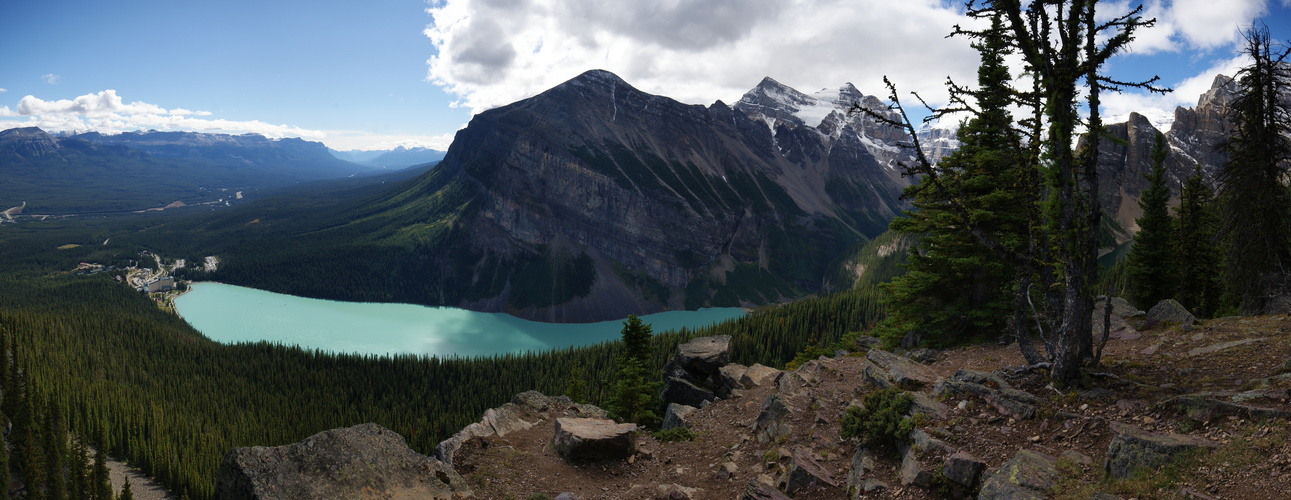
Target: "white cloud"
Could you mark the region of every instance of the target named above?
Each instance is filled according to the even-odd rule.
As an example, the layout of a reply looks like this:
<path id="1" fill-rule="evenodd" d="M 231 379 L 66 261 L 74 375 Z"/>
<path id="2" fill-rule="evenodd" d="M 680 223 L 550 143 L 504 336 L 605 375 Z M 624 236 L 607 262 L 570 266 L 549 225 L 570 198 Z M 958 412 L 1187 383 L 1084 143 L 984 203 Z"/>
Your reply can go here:
<path id="1" fill-rule="evenodd" d="M 7 89 L 3 88 L 0 88 L 0 93 L 4 93 L 7 92 Z"/>
<path id="2" fill-rule="evenodd" d="M 851 82 L 867 94 L 887 96 L 881 80 L 886 73 L 903 92 L 917 90 L 933 103 L 945 102 L 944 79 L 949 75 L 964 83 L 973 83 L 978 59 L 965 38 L 945 39 L 955 24 L 971 23 L 958 13 L 958 0 L 897 0 L 858 2 L 847 0 L 672 0 L 664 2 L 641 2 L 633 0 L 436 0 L 428 10 L 433 22 L 424 32 L 438 51 L 429 61 L 428 79 L 459 99 L 455 104 L 477 112 L 531 96 L 590 69 L 607 69 L 642 90 L 693 103 L 708 104 L 719 98 L 730 103 L 767 76 L 809 93 Z"/>
<path id="3" fill-rule="evenodd" d="M 61 80 L 61 76 L 50 73 L 48 73 L 41 76 L 42 80 L 44 80 L 47 84 L 54 85 L 58 84 Z"/>
<path id="4" fill-rule="evenodd" d="M 1144 3 L 1144 17 L 1157 19 L 1157 25 L 1139 32 L 1131 48 L 1134 52 L 1149 54 L 1160 52 L 1175 52 L 1187 49 L 1208 50 L 1227 47 L 1240 39 L 1240 31 L 1249 26 L 1258 18 L 1267 13 L 1267 0 L 1149 0 Z M 1125 13 L 1129 11 L 1130 5 L 1127 1 L 1116 5 L 1113 10 Z"/>
<path id="5" fill-rule="evenodd" d="M 1105 123 L 1125 122 L 1131 112 L 1136 112 L 1146 117 L 1158 128 L 1164 130 L 1169 129 L 1174 119 L 1175 108 L 1179 106 L 1192 107 L 1196 105 L 1200 96 L 1210 89 L 1216 76 L 1222 74 L 1233 78 L 1238 70 L 1249 63 L 1249 58 L 1243 55 L 1229 59 L 1219 60 L 1209 68 L 1181 81 L 1171 83 L 1172 92 L 1163 95 L 1138 92 L 1130 93 L 1104 93 L 1101 99 Z"/>
<path id="6" fill-rule="evenodd" d="M 272 138 L 299 137 L 318 139 L 326 136 L 324 132 L 285 125 L 268 124 L 257 120 L 245 121 L 194 118 L 198 116 L 211 116 L 210 112 L 177 108 L 169 110 L 153 104 L 138 101 L 125 103 L 115 90 L 110 89 L 69 99 L 48 101 L 29 95 L 20 99 L 16 107 L 0 106 L 0 117 L 9 118 L 27 117 L 26 120 L 0 120 L 0 129 L 35 126 L 48 131 L 62 131 L 79 132 L 96 131 L 109 134 L 137 130 L 183 130 L 203 132 L 238 133 L 258 133 Z"/>
<path id="7" fill-rule="evenodd" d="M 75 132 L 79 133 L 93 131 L 108 134 L 142 130 L 185 131 L 238 134 L 253 133 L 272 138 L 295 137 L 321 141 L 334 149 L 392 149 L 398 146 L 411 147 L 428 147 L 445 151 L 451 142 L 454 134 L 435 136 L 397 135 L 385 135 L 354 131 L 312 130 L 287 125 L 266 123 L 258 120 L 243 121 L 203 118 L 213 116 L 211 112 L 178 108 L 166 109 L 160 106 L 138 101 L 125 103 L 115 90 L 110 89 L 69 99 L 48 101 L 29 95 L 20 99 L 16 107 L 0 106 L 0 130 L 22 127 L 38 127 L 47 131 Z"/>

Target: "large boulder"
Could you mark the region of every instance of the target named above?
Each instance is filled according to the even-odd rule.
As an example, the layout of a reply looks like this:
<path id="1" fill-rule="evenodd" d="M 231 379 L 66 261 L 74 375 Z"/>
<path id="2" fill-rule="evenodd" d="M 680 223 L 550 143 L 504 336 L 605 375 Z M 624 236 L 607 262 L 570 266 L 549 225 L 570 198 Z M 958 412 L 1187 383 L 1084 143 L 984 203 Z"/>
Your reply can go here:
<path id="1" fill-rule="evenodd" d="M 1172 322 L 1184 325 L 1192 325 L 1196 323 L 1196 318 L 1183 306 L 1178 302 L 1173 299 L 1164 299 L 1155 305 L 1147 312 L 1146 319 L 1167 322 Z"/>
<path id="2" fill-rule="evenodd" d="M 984 481 L 978 496 L 978 500 L 1043 500 L 1046 494 L 1056 486 L 1058 475 L 1056 460 L 1052 457 L 1030 450 L 1019 450 L 1014 457 L 1002 465 Z"/>
<path id="3" fill-rule="evenodd" d="M 737 364 L 729 364 L 720 368 L 714 376 L 714 386 L 716 394 L 722 398 L 728 398 L 737 390 L 752 388 L 744 386 L 742 381 L 749 368 L 743 365 Z"/>
<path id="4" fill-rule="evenodd" d="M 898 474 L 901 484 L 905 486 L 915 486 L 921 488 L 928 488 L 932 483 L 933 477 L 931 473 L 923 468 L 918 459 L 919 450 L 913 446 L 903 446 L 901 451 L 902 453 L 902 459 Z"/>
<path id="5" fill-rule="evenodd" d="M 412 451 L 400 435 L 376 424 L 369 423 L 321 432 L 294 444 L 284 446 L 236 448 L 226 455 L 217 475 L 215 497 L 230 500 L 308 499 L 319 498 L 375 499 L 447 499 L 471 497 L 472 493 L 464 480 L 449 466 L 440 461 Z"/>
<path id="6" fill-rule="evenodd" d="M 562 457 L 569 461 L 591 461 L 621 459 L 629 457 L 635 453 L 637 428 L 636 424 L 616 424 L 613 420 L 581 418 L 558 418 L 555 422 L 555 434 L 553 440 L 553 447 Z"/>
<path id="7" fill-rule="evenodd" d="M 1107 473 L 1117 478 L 1127 478 L 1140 468 L 1156 469 L 1168 464 L 1179 454 L 1203 447 L 1215 447 L 1217 443 L 1193 436 L 1150 432 L 1133 425 L 1111 422 L 1111 429 L 1116 433 L 1109 446 L 1104 466 Z"/>
<path id="8" fill-rule="evenodd" d="M 955 453 L 948 458 L 942 468 L 942 476 L 946 478 L 952 490 L 952 496 L 959 498 L 967 497 L 971 492 L 975 491 L 986 468 L 986 464 L 963 451 Z"/>
<path id="9" fill-rule="evenodd" d="M 1124 318 L 1129 318 L 1143 316 L 1145 312 L 1136 308 L 1125 299 L 1120 297 L 1113 297 L 1111 301 L 1112 309 L 1112 315 Z M 1096 301 L 1094 307 L 1094 312 L 1097 318 L 1101 318 L 1104 312 L 1106 301 L 1106 297 L 1099 297 Z"/>
<path id="10" fill-rule="evenodd" d="M 791 432 L 790 419 L 792 411 L 784 397 L 779 394 L 773 394 L 764 401 L 755 427 L 756 437 L 759 442 L 775 441 Z"/>
<path id="11" fill-rule="evenodd" d="M 706 402 L 718 399 L 716 394 L 711 390 L 694 383 L 684 378 L 674 377 L 668 377 L 663 380 L 664 384 L 660 397 L 667 404 L 675 403 L 695 407 L 702 407 Z"/>
<path id="12" fill-rule="evenodd" d="M 682 367 L 695 374 L 701 374 L 705 376 L 713 375 L 722 367 L 730 362 L 731 352 L 731 337 L 727 335 L 714 336 L 697 338 L 678 346 L 678 354 L 676 358 L 678 362 Z"/>
<path id="13" fill-rule="evenodd" d="M 688 428 L 689 424 L 686 420 L 692 413 L 698 410 L 698 408 L 674 403 L 670 403 L 667 407 L 660 429 L 663 430 L 668 430 L 679 427 Z"/>
<path id="14" fill-rule="evenodd" d="M 937 375 L 925 366 L 906 358 L 885 351 L 874 349 L 867 352 L 867 360 L 887 374 L 889 380 L 893 384 L 908 390 L 918 389 L 925 385 L 931 385 L 937 381 Z"/>

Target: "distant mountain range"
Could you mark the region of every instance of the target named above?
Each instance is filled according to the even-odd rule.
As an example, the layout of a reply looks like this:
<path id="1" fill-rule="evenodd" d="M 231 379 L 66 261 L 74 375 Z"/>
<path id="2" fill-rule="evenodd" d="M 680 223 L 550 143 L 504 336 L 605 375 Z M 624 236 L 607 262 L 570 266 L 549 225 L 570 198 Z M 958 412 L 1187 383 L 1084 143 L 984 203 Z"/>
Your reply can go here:
<path id="1" fill-rule="evenodd" d="M 1229 117 L 1230 106 L 1236 94 L 1237 88 L 1233 78 L 1217 74 L 1210 89 L 1200 97 L 1196 106 L 1191 108 L 1177 107 L 1171 128 L 1164 132 L 1170 150 L 1166 162 L 1168 183 L 1174 200 L 1180 196 L 1183 184 L 1192 176 L 1196 167 L 1200 166 L 1208 184 L 1215 188 L 1218 171 L 1227 160 L 1227 155 L 1220 147 L 1235 128 Z M 1135 221 L 1142 213 L 1138 202 L 1148 185 L 1145 175 L 1152 167 L 1150 155 L 1158 130 L 1146 117 L 1132 112 L 1127 121 L 1107 126 L 1117 141 L 1101 141 L 1099 154 L 1100 198 L 1103 209 L 1120 227 L 1116 238 L 1118 242 L 1128 241 L 1138 229 Z"/>
<path id="2" fill-rule="evenodd" d="M 610 72 L 592 70 L 534 97 L 478 114 L 458 135 L 440 164 L 419 178 L 325 221 L 299 210 L 278 215 L 264 209 L 241 217 L 255 221 L 257 249 L 235 250 L 223 263 L 221 280 L 299 294 L 350 299 L 383 291 L 387 300 L 459 306 L 549 321 L 593 321 L 680 308 L 751 305 L 795 298 L 818 291 L 843 254 L 885 231 L 889 220 L 907 206 L 898 197 L 906 183 L 895 163 L 909 157 L 899 146 L 904 134 L 861 113 L 847 113 L 854 101 L 886 114 L 883 104 L 848 85 L 809 96 L 767 78 L 735 104 L 689 105 L 638 90 Z M 346 255 L 364 255 L 364 265 L 387 268 L 318 280 L 297 262 L 338 262 L 326 268 L 348 273 L 356 267 L 339 265 Z M 310 244 L 294 243 L 303 230 L 310 233 Z M 233 219 L 223 227 L 239 227 Z"/>
<path id="3" fill-rule="evenodd" d="M 269 188 L 310 181 L 348 176 L 372 170 L 333 157 L 321 143 L 292 138 L 270 139 L 256 134 L 234 135 L 185 132 L 129 132 L 110 136 L 93 132 L 57 138 L 37 128 L 20 128 L 0 131 L 0 172 L 6 181 L 0 189 L 0 206 L 15 206 L 28 201 L 26 213 L 51 214 L 128 211 L 162 207 L 177 201 L 190 204 L 235 197 L 236 191 Z"/>
<path id="4" fill-rule="evenodd" d="M 329 150 L 336 158 L 376 168 L 389 169 L 398 169 L 435 162 L 443 159 L 447 152 L 421 147 L 407 148 L 400 146 L 390 150 L 351 150 L 347 151 Z"/>

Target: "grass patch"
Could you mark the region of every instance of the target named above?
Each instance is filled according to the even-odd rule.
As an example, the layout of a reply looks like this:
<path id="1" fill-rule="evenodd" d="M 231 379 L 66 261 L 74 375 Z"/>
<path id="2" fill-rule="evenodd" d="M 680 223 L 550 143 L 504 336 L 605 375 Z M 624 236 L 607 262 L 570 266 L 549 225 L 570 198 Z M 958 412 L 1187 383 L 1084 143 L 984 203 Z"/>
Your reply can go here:
<path id="1" fill-rule="evenodd" d="M 651 436 L 661 442 L 693 441 L 698 436 L 686 427 L 676 427 L 671 429 L 654 432 Z"/>

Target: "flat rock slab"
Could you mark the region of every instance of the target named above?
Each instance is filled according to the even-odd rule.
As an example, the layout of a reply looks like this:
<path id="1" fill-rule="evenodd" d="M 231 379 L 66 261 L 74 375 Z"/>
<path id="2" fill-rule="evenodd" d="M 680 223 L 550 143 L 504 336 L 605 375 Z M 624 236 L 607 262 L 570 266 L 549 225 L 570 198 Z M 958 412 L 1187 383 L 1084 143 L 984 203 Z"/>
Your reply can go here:
<path id="1" fill-rule="evenodd" d="M 1116 434 L 1111 441 L 1104 466 L 1106 471 L 1113 476 L 1122 479 L 1127 478 L 1140 468 L 1145 468 L 1154 470 L 1168 464 L 1179 454 L 1204 447 L 1215 447 L 1218 443 L 1192 436 L 1149 432 L 1133 425 L 1111 422 L 1111 428 Z"/>
<path id="2" fill-rule="evenodd" d="M 697 338 L 678 346 L 678 354 L 676 358 L 681 366 L 695 374 L 711 375 L 730 362 L 731 350 L 731 337 L 727 335 L 714 336 Z"/>
<path id="3" fill-rule="evenodd" d="M 1109 338 L 1116 340 L 1134 340 L 1140 338 L 1141 334 L 1120 316 L 1113 314 L 1110 319 L 1110 331 Z M 1103 334 L 1103 316 L 1101 312 L 1097 310 L 1092 314 L 1092 325 L 1094 338 L 1096 342 L 1101 339 Z"/>
<path id="4" fill-rule="evenodd" d="M 1035 405 L 1039 402 L 1039 398 L 1027 392 L 1014 388 L 1000 377 L 993 373 L 961 369 L 956 371 L 951 377 L 938 381 L 931 394 L 935 397 L 974 395 L 1003 414 L 1021 419 L 1028 419 L 1035 415 Z"/>
<path id="5" fill-rule="evenodd" d="M 1159 407 L 1175 411 L 1193 420 L 1207 422 L 1213 419 L 1226 416 L 1237 416 L 1255 420 L 1279 418 L 1284 419 L 1291 419 L 1291 411 L 1245 405 L 1228 401 L 1219 398 L 1229 398 L 1234 394 L 1228 393 L 1196 393 L 1171 398 L 1159 403 Z"/>
<path id="6" fill-rule="evenodd" d="M 1004 464 L 986 479 L 978 496 L 978 500 L 993 500 L 1044 499 L 1046 494 L 1055 487 L 1058 476 L 1056 465 L 1056 459 L 1040 453 L 1028 450 L 1019 450 L 1014 457 Z"/>
<path id="7" fill-rule="evenodd" d="M 1188 353 L 1189 357 L 1208 354 L 1244 345 L 1262 342 L 1268 338 L 1253 338 L 1251 339 L 1245 339 L 1215 344 L 1208 346 L 1191 349 Z"/>
<path id="8" fill-rule="evenodd" d="M 892 383 L 905 389 L 910 390 L 918 389 L 926 385 L 931 385 L 937 381 L 937 376 L 929 368 L 911 360 L 885 351 L 874 349 L 867 352 L 867 360 L 886 371 Z"/>
<path id="9" fill-rule="evenodd" d="M 472 493 L 464 480 L 449 466 L 440 461 L 411 451 L 401 435 L 376 424 L 369 423 L 321 432 L 300 442 L 284 446 L 236 448 L 226 455 L 217 475 L 215 497 L 234 500 L 307 499 L 335 498 L 358 499 L 447 499 L 471 497 Z"/>
<path id="10" fill-rule="evenodd" d="M 565 459 L 571 461 L 589 461 L 623 459 L 635 453 L 637 426 L 633 424 L 617 424 L 611 420 L 603 419 L 573 418 L 557 418 L 555 424 L 555 435 L 553 439 L 553 447 Z"/>
<path id="11" fill-rule="evenodd" d="M 771 486 L 755 480 L 750 481 L 745 489 L 741 500 L 790 500 L 790 497 Z"/>

